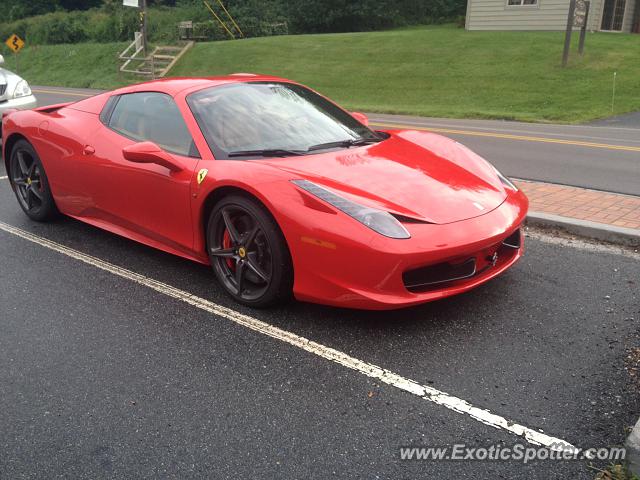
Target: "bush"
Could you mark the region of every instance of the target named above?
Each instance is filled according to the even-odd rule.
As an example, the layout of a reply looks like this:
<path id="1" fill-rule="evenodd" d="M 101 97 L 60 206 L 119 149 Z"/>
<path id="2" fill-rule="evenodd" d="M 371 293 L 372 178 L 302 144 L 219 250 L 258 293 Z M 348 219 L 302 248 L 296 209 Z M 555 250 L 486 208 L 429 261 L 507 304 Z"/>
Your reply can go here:
<path id="1" fill-rule="evenodd" d="M 135 11 L 130 10 L 111 13 L 103 12 L 89 16 L 87 23 L 87 32 L 92 42 L 103 43 L 109 43 L 115 41 L 131 41 L 134 37 L 134 32 L 139 29 L 139 22 Z"/>
<path id="2" fill-rule="evenodd" d="M 32 18 L 27 24 L 25 35 L 29 42 L 35 44 L 77 43 L 87 41 L 88 37 L 83 20 L 82 15 L 76 12 L 72 13 L 58 12 L 52 13 Z"/>

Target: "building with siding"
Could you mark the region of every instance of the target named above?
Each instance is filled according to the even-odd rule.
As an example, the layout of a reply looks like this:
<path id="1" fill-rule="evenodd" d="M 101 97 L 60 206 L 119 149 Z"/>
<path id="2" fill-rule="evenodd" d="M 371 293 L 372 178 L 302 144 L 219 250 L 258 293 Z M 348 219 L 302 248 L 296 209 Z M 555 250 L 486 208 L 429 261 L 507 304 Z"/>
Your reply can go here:
<path id="1" fill-rule="evenodd" d="M 570 0 L 467 0 L 466 30 L 543 30 L 558 31 L 566 28 Z M 589 30 L 596 31 L 640 32 L 640 0 L 591 0 L 588 24 Z"/>

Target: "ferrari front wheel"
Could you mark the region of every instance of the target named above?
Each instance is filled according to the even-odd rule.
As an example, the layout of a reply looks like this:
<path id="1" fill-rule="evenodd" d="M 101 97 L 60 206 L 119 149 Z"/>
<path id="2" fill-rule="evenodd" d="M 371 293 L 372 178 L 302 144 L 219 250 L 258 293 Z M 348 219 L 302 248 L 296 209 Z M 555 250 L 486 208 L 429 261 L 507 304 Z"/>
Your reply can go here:
<path id="1" fill-rule="evenodd" d="M 237 194 L 223 199 L 216 204 L 210 215 L 207 226 L 207 244 L 209 258 L 217 279 L 227 293 L 240 303 L 254 307 L 265 307 L 274 305 L 291 297 L 293 274 L 291 258 L 283 235 L 275 221 L 262 205 L 251 199 Z"/>
<path id="2" fill-rule="evenodd" d="M 24 140 L 19 140 L 12 149 L 10 159 L 10 174 L 11 182 L 19 204 L 26 214 L 33 220 L 41 222 L 49 220 L 57 215 L 58 211 L 51 193 L 47 177 L 40 158 L 31 144 Z"/>

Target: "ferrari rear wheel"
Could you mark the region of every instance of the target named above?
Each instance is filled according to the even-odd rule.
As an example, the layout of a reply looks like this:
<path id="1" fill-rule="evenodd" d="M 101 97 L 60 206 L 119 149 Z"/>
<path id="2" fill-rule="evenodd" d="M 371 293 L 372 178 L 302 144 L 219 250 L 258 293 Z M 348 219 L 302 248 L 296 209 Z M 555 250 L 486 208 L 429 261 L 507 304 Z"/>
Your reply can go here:
<path id="1" fill-rule="evenodd" d="M 31 144 L 24 140 L 19 140 L 12 150 L 10 160 L 10 171 L 11 181 L 19 204 L 26 214 L 33 220 L 43 222 L 51 219 L 57 215 L 58 211 L 51 193 L 47 177 L 43 165 Z"/>
<path id="2" fill-rule="evenodd" d="M 265 307 L 274 305 L 291 297 L 293 274 L 291 258 L 283 235 L 278 226 L 262 205 L 244 196 L 234 195 L 225 198 L 217 203 L 210 215 L 207 230 L 208 254 L 216 277 L 227 293 L 240 303 L 254 307 Z"/>

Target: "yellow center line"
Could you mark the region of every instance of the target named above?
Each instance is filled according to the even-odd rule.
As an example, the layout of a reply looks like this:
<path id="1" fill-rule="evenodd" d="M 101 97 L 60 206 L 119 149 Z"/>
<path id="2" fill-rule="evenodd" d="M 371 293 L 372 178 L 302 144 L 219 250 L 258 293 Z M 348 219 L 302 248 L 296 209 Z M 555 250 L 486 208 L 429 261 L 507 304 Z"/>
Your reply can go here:
<path id="1" fill-rule="evenodd" d="M 53 90 L 32 89 L 32 92 L 36 93 L 53 94 L 63 95 L 68 96 L 87 97 L 91 97 L 96 95 L 98 93 L 94 94 L 90 94 L 74 92 L 67 91 Z"/>
<path id="2" fill-rule="evenodd" d="M 596 148 L 636 152 L 640 152 L 640 147 L 636 146 L 615 145 L 581 141 L 557 139 L 553 138 L 539 137 L 483 132 L 464 130 L 439 128 L 419 127 L 399 124 L 379 123 L 370 122 L 372 126 L 408 129 L 428 131 L 439 133 L 457 134 L 462 135 L 484 137 L 505 139 L 510 140 L 536 142 L 558 144 Z"/>

